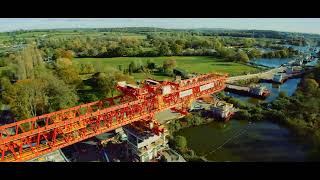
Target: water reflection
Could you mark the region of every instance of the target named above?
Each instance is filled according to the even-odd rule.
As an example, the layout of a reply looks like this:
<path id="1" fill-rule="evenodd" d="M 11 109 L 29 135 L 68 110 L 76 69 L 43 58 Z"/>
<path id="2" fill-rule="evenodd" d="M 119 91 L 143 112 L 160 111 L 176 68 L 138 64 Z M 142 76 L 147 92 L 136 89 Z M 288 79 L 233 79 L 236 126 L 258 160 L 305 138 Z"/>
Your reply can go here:
<path id="1" fill-rule="evenodd" d="M 253 59 L 251 62 L 258 65 L 261 65 L 269 67 L 278 67 L 283 64 L 287 63 L 292 60 L 294 59 L 291 58 L 260 58 L 256 59 Z"/>
<path id="2" fill-rule="evenodd" d="M 253 122 L 232 120 L 227 123 L 217 122 L 213 122 L 209 124 L 183 129 L 175 134 L 187 137 L 188 147 L 194 150 L 198 155 L 202 156 L 211 161 L 315 161 L 319 160 L 319 150 L 312 144 L 310 139 L 305 136 L 301 136 L 285 127 L 271 121 Z M 271 95 L 264 100 L 243 96 L 229 92 L 225 92 L 226 95 L 254 104 L 262 102 L 270 102 L 274 100 L 278 97 L 280 92 L 284 92 L 288 96 L 292 96 L 296 90 L 301 78 L 289 79 L 284 84 L 261 83 L 260 84 L 265 86 L 271 91 Z M 255 61 L 261 65 L 272 67 L 277 67 L 291 60 L 289 59 L 259 59 Z M 306 47 L 299 47 L 299 50 L 306 51 Z"/>
<path id="3" fill-rule="evenodd" d="M 317 65 L 319 60 L 318 59 L 313 61 L 312 61 L 306 64 L 308 66 L 316 66 Z"/>
<path id="4" fill-rule="evenodd" d="M 228 122 L 226 128 L 219 122 L 214 122 L 206 125 L 184 129 L 178 132 L 177 135 L 181 135 L 186 137 L 188 141 L 188 146 L 196 151 L 196 153 L 212 161 L 308 161 L 308 149 L 312 149 L 306 141 L 305 137 L 295 136 L 286 128 L 271 122 L 262 122 L 250 123 L 246 121 L 239 121 L 233 120 Z"/>
<path id="5" fill-rule="evenodd" d="M 277 98 L 279 96 L 280 92 L 284 92 L 287 96 L 292 96 L 293 94 L 296 90 L 300 81 L 301 81 L 301 78 L 296 78 L 298 79 L 290 79 L 286 81 L 286 82 L 282 84 L 264 83 L 259 83 L 260 85 L 265 86 L 271 91 L 271 94 L 264 100 L 252 97 L 244 96 L 229 92 L 225 92 L 226 95 L 232 97 L 236 98 L 249 103 L 254 104 L 260 103 L 263 102 L 271 102 Z"/>

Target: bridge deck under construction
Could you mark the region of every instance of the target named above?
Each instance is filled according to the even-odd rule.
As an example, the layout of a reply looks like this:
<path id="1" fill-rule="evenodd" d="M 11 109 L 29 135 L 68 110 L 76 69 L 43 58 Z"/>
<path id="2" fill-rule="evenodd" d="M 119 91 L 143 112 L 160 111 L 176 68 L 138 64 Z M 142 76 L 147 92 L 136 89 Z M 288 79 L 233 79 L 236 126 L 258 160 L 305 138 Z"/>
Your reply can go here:
<path id="1" fill-rule="evenodd" d="M 146 126 L 150 127 L 155 133 L 162 133 L 163 129 L 159 125 L 154 119 L 156 113 L 169 109 L 174 110 L 180 113 L 186 113 L 192 101 L 205 95 L 212 94 L 220 91 L 225 88 L 226 75 L 212 74 L 206 74 L 178 82 L 158 81 L 146 81 L 139 87 L 128 85 L 122 82 L 117 84 L 117 89 L 121 91 L 123 95 L 82 105 L 63 110 L 0 126 L 0 161 L 26 161 L 39 156 L 46 154 L 75 143 L 89 138 L 115 129 L 131 123 L 140 122 Z"/>

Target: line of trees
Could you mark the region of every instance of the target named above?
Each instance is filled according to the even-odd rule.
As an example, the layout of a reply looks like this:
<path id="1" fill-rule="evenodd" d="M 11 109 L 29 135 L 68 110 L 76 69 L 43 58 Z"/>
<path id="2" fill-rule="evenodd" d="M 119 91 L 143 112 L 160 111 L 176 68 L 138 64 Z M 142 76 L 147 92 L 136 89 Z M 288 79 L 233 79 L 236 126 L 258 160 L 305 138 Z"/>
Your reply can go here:
<path id="1" fill-rule="evenodd" d="M 60 58 L 65 58 L 72 59 L 72 57 L 122 57 L 126 56 L 133 57 L 175 56 L 213 56 L 223 58 L 230 61 L 248 62 L 250 58 L 265 57 L 288 57 L 294 54 L 295 52 L 291 50 L 282 49 L 281 45 L 277 45 L 277 41 L 268 39 L 241 38 L 235 37 L 200 36 L 194 33 L 174 32 L 168 32 L 152 33 L 149 32 L 145 33 L 128 34 L 110 33 L 101 34 L 94 36 L 90 34 L 86 36 L 75 35 L 67 37 L 63 36 L 48 35 L 46 38 L 38 38 L 36 41 L 37 47 L 40 49 L 45 61 L 54 61 Z M 280 50 L 262 54 L 255 50 L 247 52 L 246 50 L 242 51 L 238 48 L 252 48 L 256 47 L 267 47 Z"/>
<path id="2" fill-rule="evenodd" d="M 145 39 L 141 38 L 138 36 L 115 36 L 109 35 L 105 36 L 93 37 L 89 36 L 85 37 L 79 36 L 67 38 L 52 37 L 44 39 L 38 40 L 38 47 L 44 52 L 45 56 L 56 59 L 61 49 L 70 50 L 78 57 L 110 57 L 133 56 L 160 56 L 183 55 L 213 55 L 214 53 L 213 49 L 217 49 L 223 47 L 219 39 L 214 37 L 212 38 L 208 38 L 193 36 L 163 36 L 155 34 L 147 35 Z"/>
<path id="3" fill-rule="evenodd" d="M 73 71 L 70 65 L 71 60 L 60 59 L 51 66 L 45 63 L 42 58 L 41 53 L 34 45 L 29 45 L 20 52 L 14 54 L 8 58 L 8 70 L 1 74 L 1 86 L 2 90 L 1 95 L 3 104 L 8 104 L 12 113 L 16 115 L 17 119 L 23 119 L 69 107 L 76 105 L 78 101 L 78 97 L 76 93 L 77 82 L 78 76 Z"/>
<path id="4" fill-rule="evenodd" d="M 286 58 L 294 56 L 299 55 L 299 51 L 295 50 L 294 49 L 290 47 L 291 48 L 284 48 L 280 50 L 273 51 L 267 52 L 262 55 L 265 58 Z"/>

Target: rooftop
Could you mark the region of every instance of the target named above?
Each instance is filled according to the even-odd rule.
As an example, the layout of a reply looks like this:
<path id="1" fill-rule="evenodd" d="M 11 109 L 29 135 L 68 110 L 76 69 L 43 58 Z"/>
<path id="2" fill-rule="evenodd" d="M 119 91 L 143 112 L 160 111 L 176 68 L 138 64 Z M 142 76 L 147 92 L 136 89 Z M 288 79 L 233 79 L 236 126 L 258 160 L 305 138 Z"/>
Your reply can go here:
<path id="1" fill-rule="evenodd" d="M 124 129 L 135 135 L 141 139 L 143 140 L 156 135 L 156 134 L 151 131 L 149 130 L 151 129 L 144 128 L 138 129 L 138 128 L 134 126 L 129 124 L 129 125 L 124 126 Z"/>

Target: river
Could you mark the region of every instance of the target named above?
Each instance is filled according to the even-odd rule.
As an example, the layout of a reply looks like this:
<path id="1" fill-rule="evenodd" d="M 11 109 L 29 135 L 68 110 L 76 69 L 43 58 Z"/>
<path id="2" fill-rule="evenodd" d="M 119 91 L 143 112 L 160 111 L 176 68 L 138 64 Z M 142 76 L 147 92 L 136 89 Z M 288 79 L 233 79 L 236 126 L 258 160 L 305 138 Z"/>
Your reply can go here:
<path id="1" fill-rule="evenodd" d="M 283 64 L 287 63 L 293 59 L 291 58 L 257 58 L 259 59 L 254 59 L 253 58 L 252 63 L 259 65 L 261 65 L 274 68 L 278 67 Z"/>
<path id="2" fill-rule="evenodd" d="M 210 161 L 266 161 L 309 161 L 316 160 L 310 155 L 317 150 L 313 147 L 310 139 L 303 136 L 299 136 L 291 130 L 276 123 L 271 121 L 253 122 L 233 120 L 231 119 L 228 123 L 217 122 L 213 122 L 209 124 L 183 129 L 176 133 L 176 135 L 181 135 L 186 137 L 188 142 L 188 147 L 194 150 L 198 155 L 203 156 Z M 234 97 L 249 103 L 270 102 L 276 99 L 281 91 L 285 92 L 290 97 L 296 90 L 301 78 L 296 79 L 289 79 L 284 84 L 260 83 L 271 90 L 272 94 L 265 100 L 243 96 L 232 93 L 226 93 L 226 95 Z M 282 59 L 274 60 L 260 59 L 259 62 L 263 65 L 276 68 L 290 59 Z"/>
<path id="3" fill-rule="evenodd" d="M 299 82 L 300 82 L 301 78 L 298 78 L 294 79 L 290 79 L 286 81 L 286 82 L 282 84 L 264 83 L 259 83 L 260 85 L 265 86 L 271 91 L 271 95 L 269 96 L 264 100 L 262 100 L 258 98 L 251 97 L 239 95 L 231 92 L 225 92 L 226 95 L 229 96 L 239 99 L 248 103 L 257 104 L 257 103 L 266 102 L 270 102 L 274 100 L 279 96 L 280 92 L 284 92 L 287 96 L 292 96 L 293 94 L 296 90 Z"/>
<path id="4" fill-rule="evenodd" d="M 183 129 L 176 133 L 176 135 L 181 135 L 187 138 L 188 147 L 194 150 L 198 155 L 203 156 L 210 161 L 220 161 L 224 162 L 229 161 L 233 161 L 238 162 L 243 161 L 247 162 L 254 161 L 309 161 L 313 159 L 308 149 L 312 149 L 305 137 L 297 136 L 288 129 L 277 124 L 267 121 L 251 123 L 247 121 L 242 121 L 232 120 L 226 123 L 213 122 L 207 125 L 203 125 L 195 127 Z"/>

